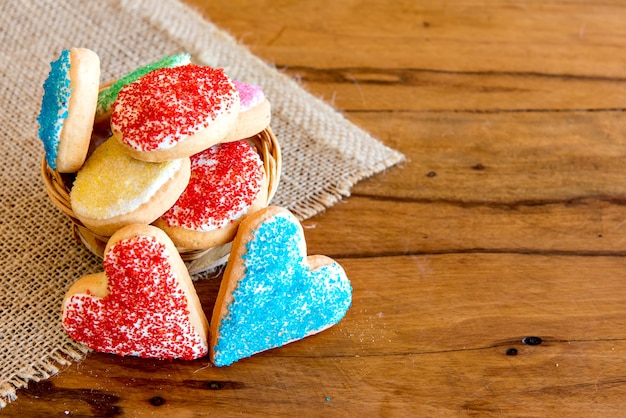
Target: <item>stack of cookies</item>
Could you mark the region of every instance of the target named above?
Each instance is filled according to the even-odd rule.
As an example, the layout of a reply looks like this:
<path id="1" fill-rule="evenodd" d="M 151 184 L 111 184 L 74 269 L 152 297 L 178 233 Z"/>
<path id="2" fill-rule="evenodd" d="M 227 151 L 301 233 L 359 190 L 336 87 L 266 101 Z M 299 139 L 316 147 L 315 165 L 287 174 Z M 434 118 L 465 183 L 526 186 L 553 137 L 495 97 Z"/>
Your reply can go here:
<path id="1" fill-rule="evenodd" d="M 98 236 L 107 238 L 124 225 L 157 223 L 172 239 L 178 247 L 192 250 L 211 248 L 231 241 L 242 217 L 268 205 L 267 181 L 262 159 L 249 139 L 268 127 L 271 113 L 270 104 L 259 87 L 232 80 L 220 69 L 192 64 L 188 53 L 167 57 L 134 71 L 103 89 L 99 88 L 100 66 L 98 55 L 87 49 L 73 48 L 62 52 L 58 60 L 52 63 L 50 74 L 44 85 L 39 135 L 44 144 L 47 166 L 60 173 L 75 173 L 69 197 L 72 211 L 81 224 Z"/>
<path id="2" fill-rule="evenodd" d="M 268 206 L 272 193 L 263 154 L 252 138 L 269 129 L 271 106 L 260 87 L 230 79 L 223 69 L 193 64 L 187 53 L 166 57 L 130 73 L 109 85 L 100 86 L 100 60 L 95 52 L 81 47 L 62 51 L 45 82 L 39 122 L 39 136 L 45 148 L 45 170 L 63 176 L 68 189 L 69 209 L 79 226 L 103 240 L 104 271 L 78 280 L 68 292 L 63 304 L 63 327 L 73 339 L 100 351 L 145 357 L 194 359 L 210 353 L 212 361 L 219 366 L 318 332 L 340 321 L 351 304 L 351 286 L 343 270 L 335 261 L 323 256 L 307 257 L 303 231 L 298 221 L 285 209 Z M 210 325 L 180 253 L 187 251 L 200 251 L 228 244 L 233 245 Z"/>

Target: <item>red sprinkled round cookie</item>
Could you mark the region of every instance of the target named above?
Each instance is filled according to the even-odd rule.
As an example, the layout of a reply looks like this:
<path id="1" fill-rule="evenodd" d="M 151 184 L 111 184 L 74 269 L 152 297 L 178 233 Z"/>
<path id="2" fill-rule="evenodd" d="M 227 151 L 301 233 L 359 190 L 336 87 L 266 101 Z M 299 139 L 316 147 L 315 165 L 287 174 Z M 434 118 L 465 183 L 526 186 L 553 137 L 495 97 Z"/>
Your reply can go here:
<path id="1" fill-rule="evenodd" d="M 237 121 L 240 107 L 239 93 L 234 83 L 225 73 L 223 69 L 189 64 L 173 68 L 163 68 L 150 72 L 136 81 L 122 88 L 114 105 L 111 121 L 111 127 L 114 135 L 133 157 L 147 161 L 163 161 L 191 156 L 220 142 L 234 127 Z"/>
<path id="2" fill-rule="evenodd" d="M 218 144 L 200 153 L 191 156 L 191 178 L 185 190 L 173 206 L 153 224 L 163 229 L 177 246 L 192 249 L 203 249 L 226 243 L 233 239 L 240 221 L 248 214 L 253 213 L 267 204 L 267 191 L 265 175 L 262 162 L 254 147 L 245 141 Z"/>

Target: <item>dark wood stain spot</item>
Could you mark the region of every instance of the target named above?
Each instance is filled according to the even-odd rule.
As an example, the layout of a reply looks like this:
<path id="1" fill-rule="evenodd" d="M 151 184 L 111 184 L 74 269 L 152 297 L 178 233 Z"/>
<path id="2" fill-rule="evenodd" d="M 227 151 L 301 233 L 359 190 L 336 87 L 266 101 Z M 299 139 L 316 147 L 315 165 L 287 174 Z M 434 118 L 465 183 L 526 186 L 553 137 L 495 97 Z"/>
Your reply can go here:
<path id="1" fill-rule="evenodd" d="M 49 400 L 60 399 L 83 402 L 88 404 L 94 416 L 109 417 L 113 417 L 123 415 L 122 407 L 115 405 L 121 401 L 120 397 L 95 389 L 69 389 L 59 388 L 49 381 L 42 381 L 40 382 L 30 382 L 27 388 L 23 389 L 21 393 L 25 395 L 38 399 Z"/>
<path id="2" fill-rule="evenodd" d="M 245 388 L 245 384 L 243 382 L 223 380 L 184 380 L 178 384 L 188 388 L 192 389 L 209 390 L 226 390 L 241 389 Z"/>
<path id="3" fill-rule="evenodd" d="M 510 348 L 506 350 L 506 355 L 509 356 L 514 356 L 518 354 L 518 350 L 515 348 Z"/>
<path id="4" fill-rule="evenodd" d="M 221 382 L 217 381 L 211 381 L 207 383 L 207 387 L 211 390 L 217 390 L 221 389 L 222 385 Z"/>
<path id="5" fill-rule="evenodd" d="M 482 171 L 486 169 L 486 168 L 482 163 L 478 163 L 470 167 L 474 170 L 481 171 Z"/>
<path id="6" fill-rule="evenodd" d="M 164 404 L 165 403 L 165 399 L 159 396 L 153 396 L 149 401 L 150 404 L 154 406 L 160 406 Z"/>
<path id="7" fill-rule="evenodd" d="M 524 344 L 534 346 L 534 345 L 538 345 L 542 344 L 543 341 L 542 338 L 534 336 L 523 337 L 522 342 Z"/>

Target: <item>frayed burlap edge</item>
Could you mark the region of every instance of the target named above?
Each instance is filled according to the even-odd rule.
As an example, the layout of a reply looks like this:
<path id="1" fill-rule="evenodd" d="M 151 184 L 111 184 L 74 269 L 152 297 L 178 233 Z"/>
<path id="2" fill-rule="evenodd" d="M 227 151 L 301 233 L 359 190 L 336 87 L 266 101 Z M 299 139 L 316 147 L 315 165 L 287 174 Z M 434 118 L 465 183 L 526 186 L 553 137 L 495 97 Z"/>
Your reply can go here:
<path id="1" fill-rule="evenodd" d="M 30 382 L 38 382 L 49 378 L 57 374 L 61 367 L 68 367 L 74 362 L 82 361 L 91 350 L 82 344 L 74 342 L 68 342 L 67 344 L 52 351 L 49 355 L 25 369 L 15 374 L 12 379 L 0 386 L 0 408 L 4 408 L 8 403 L 17 399 L 16 391 L 27 387 Z"/>

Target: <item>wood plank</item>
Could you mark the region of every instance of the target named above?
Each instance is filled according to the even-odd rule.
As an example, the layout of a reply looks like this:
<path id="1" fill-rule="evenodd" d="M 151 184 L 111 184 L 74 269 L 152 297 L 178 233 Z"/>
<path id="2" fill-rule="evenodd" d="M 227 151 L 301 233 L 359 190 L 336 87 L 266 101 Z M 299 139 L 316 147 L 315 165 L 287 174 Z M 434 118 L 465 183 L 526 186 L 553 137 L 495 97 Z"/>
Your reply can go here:
<path id="1" fill-rule="evenodd" d="M 472 413 L 507 413 L 536 416 L 551 410 L 561 413 L 611 413 L 624 408 L 626 400 L 618 394 L 623 391 L 622 354 L 624 350 L 623 284 L 624 259 L 615 257 L 550 257 L 530 255 L 459 254 L 341 260 L 354 286 L 354 304 L 343 322 L 319 335 L 256 356 L 226 368 L 211 367 L 206 360 L 164 362 L 96 354 L 50 380 L 30 386 L 11 410 L 25 414 L 67 410 L 74 414 L 131 414 L 139 416 L 176 411 L 177 416 L 192 416 L 198 410 L 229 415 L 254 413 L 281 417 L 296 410 L 314 415 L 362 413 L 368 415 Z M 521 341 L 530 335 L 543 338 L 541 345 L 530 345 Z M 202 281 L 197 284 L 204 298 L 211 281 Z M 517 348 L 517 355 L 506 355 L 510 348 Z M 382 280 L 394 285 L 380 286 Z"/>
<path id="2" fill-rule="evenodd" d="M 540 347 L 519 346 L 517 356 L 506 356 L 507 346 L 423 354 L 408 354 L 372 362 L 362 356 L 321 361 L 314 358 L 299 358 L 297 370 L 285 357 L 250 361 L 245 368 L 232 368 L 224 373 L 220 370 L 198 368 L 196 374 L 169 364 L 154 364 L 169 378 L 157 379 L 148 374 L 142 375 L 146 367 L 124 360 L 112 374 L 109 360 L 100 355 L 91 356 L 88 362 L 91 372 L 77 370 L 83 381 L 81 385 L 55 378 L 49 381 L 33 384 L 18 403 L 8 407 L 27 416 L 49 416 L 67 411 L 76 416 L 164 416 L 191 417 L 203 413 L 224 416 L 289 416 L 297 411 L 308 416 L 353 416 L 355 411 L 370 416 L 457 416 L 461 415 L 537 417 L 549 415 L 588 416 L 618 416 L 626 406 L 622 395 L 624 388 L 621 355 L 626 349 L 623 341 L 543 343 Z M 40 398 L 39 408 L 27 408 L 35 396 Z M 394 376 L 401 370 L 408 371 L 400 381 Z M 313 386 L 308 382 L 316 377 L 319 383 Z"/>
<path id="3" fill-rule="evenodd" d="M 533 73 L 559 75 L 580 75 L 622 78 L 625 59 L 620 41 L 626 34 L 622 18 L 626 11 L 623 4 L 616 2 L 591 3 L 583 1 L 557 1 L 548 3 L 538 0 L 513 3 L 503 0 L 480 4 L 470 0 L 442 3 L 438 1 L 402 2 L 391 7 L 384 1 L 371 0 L 367 1 L 349 0 L 338 2 L 259 1 L 217 2 L 188 0 L 201 12 L 230 31 L 237 38 L 245 42 L 257 54 L 281 66 L 303 66 L 315 68 L 348 67 L 443 69 L 450 71 L 512 73 Z M 293 50 L 304 50 L 305 54 L 296 54 Z"/>
<path id="4" fill-rule="evenodd" d="M 626 92 L 623 73 L 626 62 L 619 40 L 625 35 L 621 17 L 626 10 L 620 4 L 590 4 L 586 2 L 526 2 L 520 4 L 503 1 L 490 2 L 488 8 L 478 7 L 473 1 L 459 1 L 449 5 L 434 1 L 405 4 L 390 8 L 384 2 L 351 0 L 340 2 L 243 2 L 243 8 L 237 3 L 195 1 L 196 7 L 207 16 L 226 27 L 256 53 L 303 83 L 309 90 L 344 110 L 378 109 L 383 110 L 503 110 L 624 109 L 622 98 Z M 261 20 L 256 13 L 241 13 L 248 8 L 258 8 L 266 11 Z M 306 54 L 293 54 L 300 47 Z"/>
<path id="5" fill-rule="evenodd" d="M 626 256 L 626 208 L 623 203 L 597 199 L 587 199 L 538 204 L 475 203 L 471 202 L 388 199 L 356 195 L 318 216 L 303 223 L 309 250 L 316 253 L 322 252 L 333 257 L 374 257 L 384 255 L 460 253 L 484 252 L 497 253 L 517 253 L 567 255 L 603 255 Z"/>
<path id="6" fill-rule="evenodd" d="M 597 76 L 597 77 L 527 73 L 500 73 L 489 71 L 460 71 L 402 68 L 343 67 L 319 68 L 290 66 L 285 69 L 286 73 L 301 82 L 303 86 L 321 98 L 345 112 L 355 111 L 438 112 L 449 110 L 478 112 L 529 111 L 614 110 L 622 112 L 624 108 L 623 98 L 626 93 L 625 79 Z"/>
<path id="7" fill-rule="evenodd" d="M 623 200 L 626 196 L 623 167 L 626 145 L 626 121 L 621 112 L 491 113 L 452 113 L 436 114 L 407 112 L 365 112 L 350 114 L 350 119 L 388 144 L 406 154 L 406 163 L 379 176 L 373 181 L 364 181 L 352 189 L 355 194 L 402 199 L 410 199 L 519 204 L 545 203 L 593 198 Z"/>
<path id="8" fill-rule="evenodd" d="M 391 263 L 385 258 L 355 260 L 349 259 L 342 260 L 354 285 L 355 299 L 353 315 L 365 310 L 366 315 L 347 316 L 339 328 L 358 335 L 358 331 L 365 332 L 364 344 L 369 352 L 381 350 L 387 353 L 442 351 L 456 349 L 478 348 L 506 342 L 518 341 L 528 335 L 537 335 L 546 339 L 562 341 L 622 339 L 624 334 L 623 300 L 625 292 L 622 285 L 626 260 L 622 257 L 579 257 L 506 254 L 451 254 L 395 257 Z M 374 331 L 367 331 L 368 326 L 373 324 Z M 380 281 L 385 281 L 389 286 L 380 286 Z"/>

